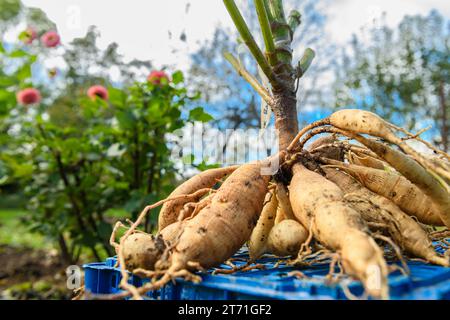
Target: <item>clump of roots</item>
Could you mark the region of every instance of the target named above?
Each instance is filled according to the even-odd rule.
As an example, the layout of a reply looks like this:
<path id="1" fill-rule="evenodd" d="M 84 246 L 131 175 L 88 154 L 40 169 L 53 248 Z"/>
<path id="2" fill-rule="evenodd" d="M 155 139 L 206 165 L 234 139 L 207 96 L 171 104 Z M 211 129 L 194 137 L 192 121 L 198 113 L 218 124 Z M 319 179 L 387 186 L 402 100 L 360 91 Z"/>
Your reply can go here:
<path id="1" fill-rule="evenodd" d="M 301 245 L 297 255 L 287 259 L 280 259 L 273 267 L 277 268 L 282 264 L 301 269 L 319 263 L 329 263 L 329 271 L 324 280 L 329 284 L 339 283 L 348 299 L 360 299 L 374 293 L 383 298 L 387 298 L 387 292 L 367 291 L 360 297 L 356 297 L 348 290 L 346 277 L 351 276 L 365 282 L 366 272 L 362 266 L 367 262 L 384 268 L 386 260 L 391 262 L 383 276 L 387 283 L 387 274 L 396 270 L 408 277 L 409 271 L 405 255 L 412 256 L 426 262 L 449 266 L 450 186 L 450 156 L 420 138 L 421 131 L 414 134 L 388 123 L 374 114 L 359 110 L 343 110 L 303 128 L 288 147 L 280 152 L 281 167 L 273 177 L 274 182 L 263 188 L 262 203 L 267 193 L 277 194 L 281 189 L 284 193 L 283 208 L 294 209 L 295 198 L 291 192 L 291 183 L 294 179 L 296 167 L 303 168 L 301 172 L 319 181 L 326 179 L 328 188 L 337 194 L 342 191 L 345 196 L 337 200 L 330 200 L 334 195 L 327 194 L 314 205 L 307 207 L 312 210 L 304 215 L 298 205 L 296 210 L 288 210 L 288 219 L 297 220 L 308 232 L 308 238 Z M 122 278 L 119 286 L 125 291 L 114 295 L 88 297 L 118 299 L 130 297 L 141 300 L 147 291 L 156 290 L 179 277 L 198 283 L 202 278 L 193 272 L 207 272 L 197 261 L 174 262 L 174 255 L 188 223 L 196 222 L 195 218 L 213 203 L 227 203 L 229 196 L 222 194 L 218 200 L 216 190 L 209 188 L 200 188 L 193 193 L 173 196 L 145 207 L 136 221 L 117 222 L 109 241 L 115 249 Z M 410 212 L 415 206 L 407 206 L 404 213 L 401 200 L 408 199 L 408 193 L 398 195 L 395 189 L 388 195 L 366 190 L 362 175 L 352 174 L 352 182 L 345 173 L 345 165 L 353 165 L 359 168 L 390 172 L 406 181 L 414 191 L 428 201 L 434 212 L 426 211 L 437 222 L 434 226 L 426 225 Z M 381 255 L 376 258 L 361 258 L 351 250 L 352 241 L 345 242 L 329 233 L 324 236 L 321 228 L 326 228 L 326 209 L 318 218 L 313 211 L 322 201 L 337 205 L 337 210 L 342 210 L 340 217 L 348 220 L 336 225 L 345 228 L 334 233 L 348 232 L 364 243 L 361 247 Z M 138 228 L 150 210 L 172 200 L 182 201 L 176 222 L 165 227 L 155 236 L 141 232 Z M 229 268 L 215 269 L 212 274 L 230 274 L 265 268 L 262 264 L 252 260 L 237 265 L 225 258 L 221 262 L 227 264 Z M 417 152 L 407 144 L 408 140 L 416 140 L 424 144 L 436 154 L 432 157 Z M 130 273 L 150 280 L 138 289 L 130 283 Z M 289 275 L 302 279 L 308 278 L 302 270 L 295 270 Z M 438 242 L 437 246 L 444 254 L 436 253 L 431 241 Z M 305 147 L 311 139 L 320 134 L 329 134 L 314 141 Z M 116 239 L 119 229 L 125 232 L 117 243 Z M 241 206 L 245 205 L 238 196 L 234 201 Z M 364 179 L 377 179 L 369 174 Z M 337 189 L 329 185 L 330 181 L 337 185 Z M 348 261 L 349 256 L 360 262 Z M 299 192 L 309 192 L 307 186 Z M 249 225 L 254 226 L 257 221 L 250 221 Z M 133 246 L 132 254 L 126 249 Z M 393 132 L 399 132 L 404 136 L 398 136 Z M 320 198 L 320 190 L 314 195 Z M 316 175 L 308 175 L 312 170 Z M 200 228 L 199 233 L 206 232 Z"/>
<path id="2" fill-rule="evenodd" d="M 182 226 L 182 221 L 193 218 L 197 213 L 209 203 L 214 191 L 209 189 L 201 189 L 190 195 L 179 195 L 162 200 L 152 205 L 146 206 L 140 214 L 135 222 L 128 227 L 121 222 L 117 222 L 111 235 L 110 242 L 115 249 L 122 278 L 119 286 L 126 292 L 108 296 L 101 296 L 102 298 L 111 299 L 120 299 L 131 295 L 133 299 L 142 300 L 142 295 L 151 290 L 157 290 L 169 282 L 180 277 L 190 281 L 197 282 L 202 281 L 200 277 L 186 270 L 171 270 L 169 260 L 171 251 L 176 245 L 183 231 Z M 184 205 L 175 224 L 169 240 L 163 239 L 160 235 L 155 237 L 137 229 L 150 211 L 168 201 L 186 198 L 194 198 L 209 192 L 209 195 L 197 203 L 190 202 Z M 151 259 L 151 263 L 127 263 L 131 256 L 126 254 L 130 237 L 137 237 L 134 235 L 141 235 L 145 236 L 147 241 L 137 248 L 131 247 L 133 253 L 144 249 L 143 255 L 147 261 Z M 129 271 L 138 276 L 151 279 L 150 282 L 138 288 L 129 283 Z M 195 270 L 205 271 L 200 265 L 193 262 L 188 262 L 188 266 Z M 126 229 L 125 233 L 120 239 L 119 244 L 115 241 L 117 233 L 120 228 Z M 154 246 L 156 250 L 149 252 L 148 246 Z"/>

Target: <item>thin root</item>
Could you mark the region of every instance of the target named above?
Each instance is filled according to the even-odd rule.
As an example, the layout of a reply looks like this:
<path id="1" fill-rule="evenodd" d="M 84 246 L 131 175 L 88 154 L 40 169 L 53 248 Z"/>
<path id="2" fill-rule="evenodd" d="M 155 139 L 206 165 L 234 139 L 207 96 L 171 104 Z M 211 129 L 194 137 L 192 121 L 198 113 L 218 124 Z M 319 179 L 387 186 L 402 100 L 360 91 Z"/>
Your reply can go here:
<path id="1" fill-rule="evenodd" d="M 287 149 L 287 151 L 297 150 L 301 150 L 303 146 L 296 146 L 296 145 L 300 139 L 304 134 L 310 130 L 321 126 L 328 125 L 331 121 L 327 118 L 320 120 L 312 123 L 308 125 L 301 130 L 300 130 L 296 136 L 291 142 Z"/>
<path id="2" fill-rule="evenodd" d="M 347 284 L 345 283 L 341 283 L 341 287 L 346 298 L 350 300 L 366 300 L 368 299 L 368 295 L 366 291 L 364 291 L 363 295 L 360 297 L 357 296 L 352 293 L 351 292 L 349 289 Z"/>
<path id="3" fill-rule="evenodd" d="M 258 264 L 250 265 L 250 262 L 247 263 L 239 267 L 234 265 L 230 262 L 226 263 L 232 267 L 231 269 L 215 269 L 212 274 L 214 275 L 217 274 L 232 274 L 238 272 L 245 272 L 256 269 L 265 269 L 265 266 L 262 264 Z"/>
<path id="4" fill-rule="evenodd" d="M 75 296 L 70 300 L 81 300 L 82 297 L 85 296 L 85 287 L 84 285 L 74 290 L 74 292 Z"/>
<path id="5" fill-rule="evenodd" d="M 388 270 L 389 268 L 389 273 L 396 272 L 394 271 L 399 271 L 405 276 L 409 276 L 409 274 L 405 269 L 400 266 L 396 264 L 391 264 L 393 265 L 389 265 Z"/>
<path id="6" fill-rule="evenodd" d="M 309 232 L 307 240 L 301 245 L 297 258 L 288 262 L 288 264 L 293 265 L 304 265 L 304 258 L 309 255 L 313 253 L 310 247 L 310 244 L 313 238 L 313 234 L 312 229 L 313 231 L 314 222 L 315 221 L 311 220 L 309 228 Z"/>
<path id="7" fill-rule="evenodd" d="M 407 274 L 410 274 L 410 271 L 408 266 L 403 256 L 399 247 L 388 237 L 378 234 L 372 234 L 373 237 L 381 240 L 384 241 L 390 245 L 394 250 L 404 269 Z"/>
<path id="8" fill-rule="evenodd" d="M 334 277 L 336 264 L 337 264 L 340 259 L 340 258 L 339 254 L 332 254 L 332 259 L 330 263 L 329 273 L 326 276 L 326 283 L 333 284 L 331 283 L 335 283 L 339 280 Z"/>
<path id="9" fill-rule="evenodd" d="M 435 147 L 430 143 L 424 140 L 419 137 L 422 133 L 430 129 L 431 126 L 423 129 L 418 132 L 415 134 L 413 134 L 406 130 L 391 123 L 387 123 L 390 127 L 407 135 L 407 138 L 403 138 L 402 140 L 406 140 L 413 139 L 418 141 L 422 143 L 428 147 L 428 148 L 450 160 L 450 156 L 445 152 Z"/>

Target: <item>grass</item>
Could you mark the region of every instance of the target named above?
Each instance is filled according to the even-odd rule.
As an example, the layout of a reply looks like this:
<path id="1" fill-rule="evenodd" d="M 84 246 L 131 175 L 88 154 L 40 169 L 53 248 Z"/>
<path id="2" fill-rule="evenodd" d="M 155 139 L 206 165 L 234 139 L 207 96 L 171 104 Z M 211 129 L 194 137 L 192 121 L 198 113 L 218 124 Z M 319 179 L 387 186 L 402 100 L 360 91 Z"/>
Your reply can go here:
<path id="1" fill-rule="evenodd" d="M 15 246 L 21 246 L 38 249 L 52 248 L 51 244 L 44 236 L 37 233 L 33 233 L 29 231 L 26 225 L 21 222 L 21 218 L 27 214 L 27 210 L 17 209 L 4 209 L 0 208 L 0 244 Z M 106 212 L 106 217 L 117 218 L 127 216 L 127 212 L 122 209 L 111 209 Z"/>
<path id="2" fill-rule="evenodd" d="M 27 228 L 20 220 L 20 218 L 26 215 L 26 211 L 18 209 L 0 209 L 0 244 L 13 246 L 34 248 L 35 249 L 51 248 L 52 246 L 42 235 L 35 233 L 31 233 Z"/>
<path id="3" fill-rule="evenodd" d="M 15 247 L 23 247 L 35 249 L 42 249 L 46 250 L 50 249 L 57 248 L 57 244 L 44 236 L 40 234 L 31 232 L 26 225 L 21 222 L 21 218 L 30 213 L 22 209 L 10 209 L 0 208 L 0 245 L 7 245 Z M 111 209 L 105 212 L 105 217 L 111 219 L 123 218 L 129 216 L 128 212 L 126 210 L 119 208 Z M 86 249 L 82 257 L 82 261 L 91 261 L 94 259 L 91 255 L 90 250 Z M 99 243 L 96 248 L 102 257 L 107 257 L 107 253 Z M 117 234 L 118 239 L 124 234 L 125 230 L 120 230 Z"/>
<path id="4" fill-rule="evenodd" d="M 19 209 L 0 209 L 0 245 L 6 245 L 19 248 L 27 248 L 39 250 L 48 250 L 58 248 L 57 244 L 41 234 L 30 232 L 26 225 L 21 222 L 21 217 L 25 216 L 29 212 Z M 89 249 L 85 248 L 79 260 L 89 262 L 96 261 Z M 96 248 L 102 258 L 108 257 L 107 252 L 99 243 Z M 109 214 L 113 216 L 121 214 L 121 210 L 112 210 Z"/>

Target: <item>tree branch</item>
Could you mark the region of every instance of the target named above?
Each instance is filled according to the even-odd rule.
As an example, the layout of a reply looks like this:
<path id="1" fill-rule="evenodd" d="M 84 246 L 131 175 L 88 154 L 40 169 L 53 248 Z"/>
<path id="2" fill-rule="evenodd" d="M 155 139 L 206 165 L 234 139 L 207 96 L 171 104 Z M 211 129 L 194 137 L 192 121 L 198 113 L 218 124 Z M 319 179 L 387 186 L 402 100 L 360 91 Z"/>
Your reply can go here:
<path id="1" fill-rule="evenodd" d="M 137 123 L 133 134 L 133 138 L 134 150 L 132 154 L 133 168 L 133 185 L 135 189 L 139 189 L 140 185 L 140 159 L 139 138 L 139 132 L 138 125 Z"/>

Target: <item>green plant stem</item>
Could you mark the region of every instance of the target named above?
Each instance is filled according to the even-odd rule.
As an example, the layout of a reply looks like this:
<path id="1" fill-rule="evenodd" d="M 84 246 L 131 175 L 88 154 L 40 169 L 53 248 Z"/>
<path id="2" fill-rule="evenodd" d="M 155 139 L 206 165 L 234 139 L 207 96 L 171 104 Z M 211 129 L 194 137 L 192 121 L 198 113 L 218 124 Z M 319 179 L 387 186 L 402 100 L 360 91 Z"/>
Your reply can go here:
<path id="1" fill-rule="evenodd" d="M 223 0 L 227 10 L 229 13 L 242 39 L 249 49 L 258 64 L 261 68 L 264 73 L 267 77 L 272 85 L 277 85 L 277 80 L 275 75 L 267 60 L 261 50 L 258 46 L 251 33 L 247 25 L 235 3 L 234 0 Z"/>
<path id="2" fill-rule="evenodd" d="M 86 228 L 82 218 L 82 212 L 73 194 L 72 190 L 72 186 L 71 186 L 67 175 L 66 170 L 62 162 L 61 156 L 59 152 L 56 152 L 55 155 L 56 160 L 60 175 L 68 194 L 69 198 L 71 201 L 73 208 L 78 219 L 81 230 L 85 230 Z M 100 261 L 101 257 L 95 247 L 95 245 L 91 245 L 90 248 L 96 259 Z M 98 235 L 94 227 L 93 232 Z"/>
<path id="3" fill-rule="evenodd" d="M 265 9 L 269 22 L 270 23 L 272 23 L 274 21 L 274 17 L 272 16 L 268 2 L 268 0 L 263 0 L 263 2 Z"/>
<path id="4" fill-rule="evenodd" d="M 81 230 L 86 230 L 85 225 L 82 218 L 82 212 L 72 192 L 72 188 L 69 182 L 69 180 L 66 173 L 65 168 L 62 162 L 61 156 L 59 152 L 55 153 L 56 160 L 60 175 L 68 194 L 69 198 L 71 201 L 73 208 L 78 219 Z M 96 259 L 100 261 L 101 258 L 98 252 L 95 247 L 95 245 L 91 245 L 90 248 Z M 94 232 L 95 234 L 95 230 L 93 230 Z"/>
<path id="5" fill-rule="evenodd" d="M 81 229 L 85 229 L 86 227 L 81 215 L 81 211 L 78 204 L 75 199 L 71 191 L 71 187 L 67 176 L 65 170 L 60 154 L 56 152 L 54 155 L 56 161 L 60 176 L 63 182 L 65 187 L 68 194 L 69 199 L 70 199 L 78 220 L 79 226 Z"/>
<path id="6" fill-rule="evenodd" d="M 153 154 L 153 155 L 150 162 L 150 167 L 148 172 L 147 187 L 147 193 L 152 193 L 153 189 L 153 184 L 155 173 L 155 169 L 156 165 L 157 155 L 156 150 Z"/>
<path id="7" fill-rule="evenodd" d="M 59 174 L 62 180 L 67 193 L 69 199 L 72 205 L 80 229 L 85 231 L 86 227 L 82 217 L 82 212 L 73 194 L 71 186 L 67 175 L 66 170 L 62 161 L 61 154 L 56 150 L 50 147 L 50 149 L 55 159 L 58 168 Z M 47 135 L 43 127 L 38 123 L 38 128 L 41 135 L 43 139 L 48 139 Z M 91 245 L 90 248 L 95 257 L 99 260 L 101 259 L 95 247 L 95 245 Z"/>
<path id="8" fill-rule="evenodd" d="M 291 39 L 293 39 L 293 35 L 296 29 L 300 26 L 301 22 L 301 14 L 296 10 L 292 10 L 289 15 L 288 20 L 288 24 L 291 30 Z"/>
<path id="9" fill-rule="evenodd" d="M 78 259 L 75 258 L 72 253 L 70 253 L 68 249 L 67 244 L 64 237 L 62 233 L 58 233 L 58 242 L 61 252 L 61 257 L 64 263 L 68 265 L 71 265 L 76 263 Z"/>
<path id="10" fill-rule="evenodd" d="M 85 210 L 88 209 L 87 219 L 89 224 L 90 224 L 95 236 L 101 244 L 109 256 L 113 254 L 112 249 L 108 242 L 104 241 L 107 239 L 103 239 L 100 234 L 98 229 L 97 224 L 94 218 L 94 213 L 89 210 L 89 205 L 85 191 L 81 187 L 80 192 L 80 197 L 82 204 L 82 205 Z M 81 186 L 81 179 L 77 171 L 76 173 L 76 170 L 73 174 L 77 186 Z"/>
<path id="11" fill-rule="evenodd" d="M 138 125 L 137 123 L 135 129 L 133 133 L 133 138 L 134 150 L 132 154 L 133 168 L 133 185 L 135 189 L 139 189 L 140 183 L 140 159 L 139 138 L 139 130 Z"/>
<path id="12" fill-rule="evenodd" d="M 291 64 L 292 60 L 292 51 L 290 47 L 290 44 L 292 40 L 291 35 L 291 29 L 286 20 L 284 12 L 282 0 L 268 0 L 268 4 L 273 20 L 271 25 L 274 41 L 276 46 L 277 56 L 278 60 L 284 65 L 283 69 L 289 72 L 292 70 Z"/>
<path id="13" fill-rule="evenodd" d="M 304 53 L 302 57 L 298 63 L 298 77 L 302 77 L 306 72 L 310 66 L 312 62 L 315 57 L 315 53 L 312 49 L 308 48 L 307 48 Z"/>
<path id="14" fill-rule="evenodd" d="M 270 65 L 273 66 L 277 65 L 278 61 L 275 52 L 275 45 L 269 20 L 265 6 L 264 0 L 254 0 L 257 14 L 262 33 L 266 49 L 266 54 L 268 58 Z"/>
<path id="15" fill-rule="evenodd" d="M 239 62 L 231 53 L 225 51 L 224 55 L 225 59 L 229 62 L 238 73 L 240 75 L 248 82 L 261 97 L 269 106 L 274 106 L 274 101 L 270 94 L 248 71 L 243 68 Z"/>
<path id="16" fill-rule="evenodd" d="M 284 13 L 283 4 L 282 0 L 268 0 L 269 7 L 272 15 L 275 20 L 280 21 L 286 21 Z"/>
<path id="17" fill-rule="evenodd" d="M 157 168 L 158 156 L 157 149 L 155 146 L 155 149 L 151 158 L 150 163 L 150 167 L 148 171 L 147 184 L 147 194 L 151 194 L 153 191 L 154 182 L 156 173 L 155 170 Z M 144 230 L 146 230 L 146 232 L 151 232 L 151 214 L 148 214 L 146 217 L 144 226 Z M 155 128 L 154 133 L 155 138 L 156 137 L 157 141 L 161 141 L 159 140 L 164 138 L 160 135 L 158 128 Z"/>
<path id="18" fill-rule="evenodd" d="M 297 111 L 296 106 L 297 101 L 295 91 L 295 71 L 292 65 L 291 29 L 287 23 L 284 14 L 282 0 L 264 0 L 263 4 L 270 26 L 277 60 L 277 64 L 271 67 L 269 75 L 265 69 L 267 65 L 261 65 L 259 60 L 261 57 L 254 53 L 259 47 L 251 45 L 253 38 L 241 16 L 233 0 L 223 0 L 242 38 L 247 44 L 255 59 L 260 66 L 262 70 L 267 76 L 272 87 L 273 96 L 270 96 L 270 102 L 267 102 L 268 97 L 265 89 L 261 90 L 261 86 L 253 77 L 243 70 L 239 63 L 230 55 L 226 56 L 227 59 L 233 66 L 253 87 L 271 107 L 275 117 L 275 128 L 277 129 L 279 138 L 279 149 L 281 150 L 286 148 L 295 136 L 298 129 Z M 262 3 L 258 3 L 259 8 Z M 263 61 L 266 61 L 265 56 Z"/>

